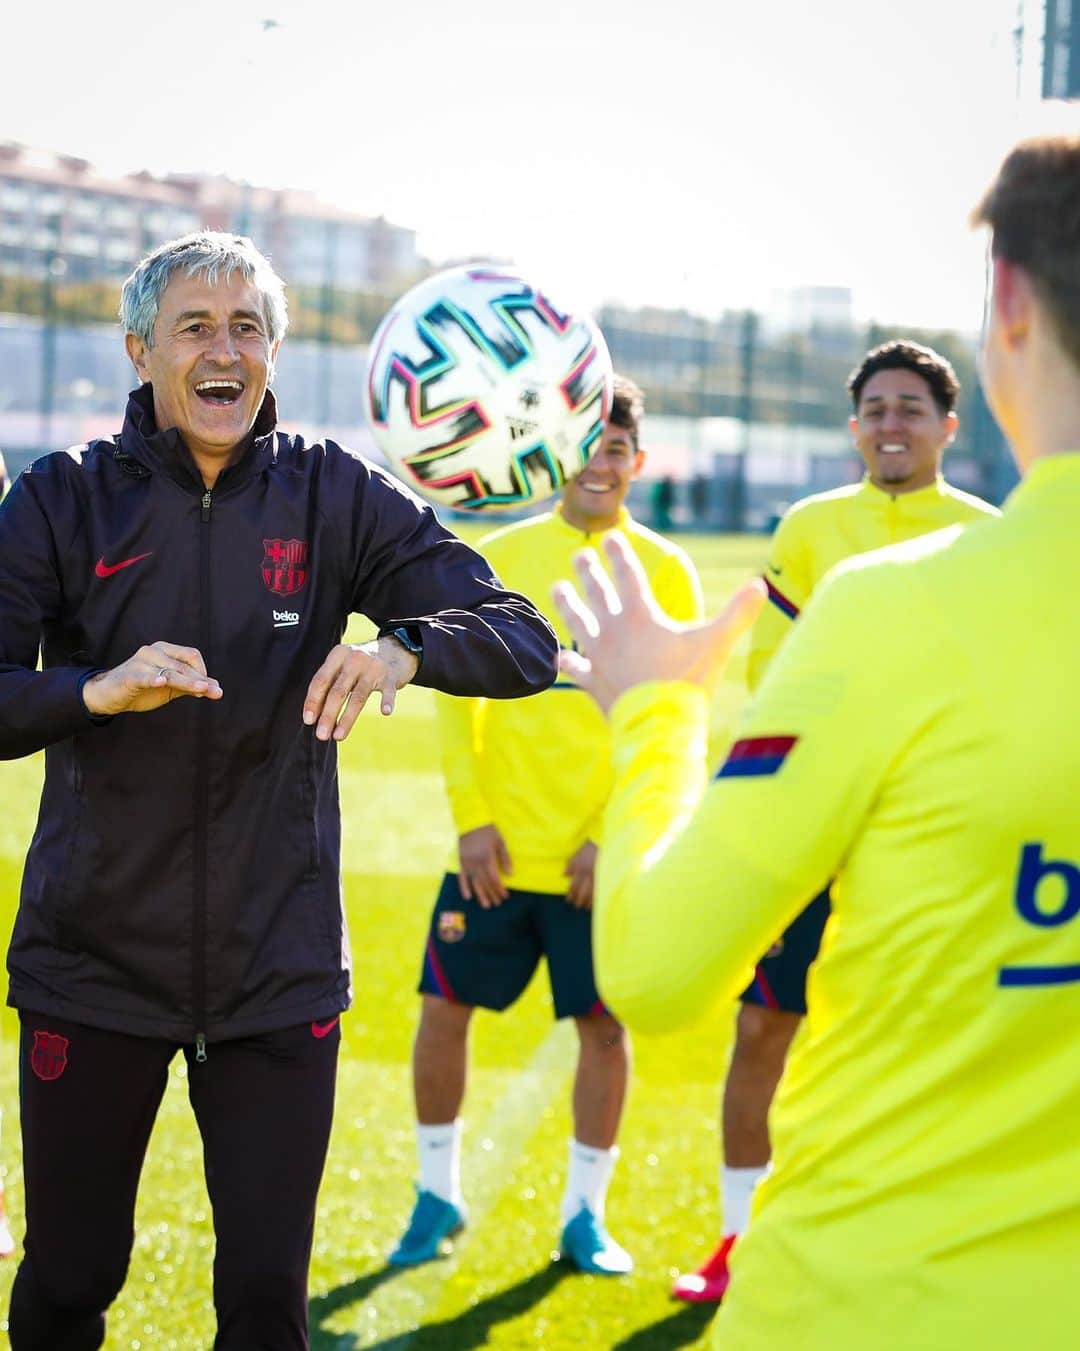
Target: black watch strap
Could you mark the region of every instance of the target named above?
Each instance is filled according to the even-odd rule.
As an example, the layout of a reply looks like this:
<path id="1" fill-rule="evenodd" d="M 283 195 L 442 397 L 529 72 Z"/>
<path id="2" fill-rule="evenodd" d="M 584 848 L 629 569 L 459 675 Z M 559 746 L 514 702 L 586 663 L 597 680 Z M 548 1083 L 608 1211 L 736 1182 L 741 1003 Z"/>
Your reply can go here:
<path id="1" fill-rule="evenodd" d="M 379 637 L 393 637 L 404 647 L 419 659 L 423 654 L 422 634 L 418 625 L 404 625 L 380 631 Z"/>

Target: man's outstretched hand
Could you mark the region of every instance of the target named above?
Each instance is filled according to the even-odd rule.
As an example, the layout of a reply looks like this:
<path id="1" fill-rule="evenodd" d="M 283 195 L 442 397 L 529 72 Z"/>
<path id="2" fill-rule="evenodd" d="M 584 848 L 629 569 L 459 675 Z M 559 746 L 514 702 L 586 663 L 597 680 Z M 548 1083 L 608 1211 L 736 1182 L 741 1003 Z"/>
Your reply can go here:
<path id="1" fill-rule="evenodd" d="M 315 735 L 320 740 L 343 740 L 349 733 L 369 697 L 378 689 L 381 696 L 380 704 L 382 713 L 388 716 L 394 711 L 397 691 L 412 680 L 419 666 L 419 658 L 391 636 L 386 635 L 362 644 L 340 644 L 334 647 L 310 682 L 303 708 L 303 722 L 315 726 Z"/>
<path id="2" fill-rule="evenodd" d="M 749 629 L 765 601 L 765 585 L 756 578 L 743 585 L 716 619 L 699 623 L 680 623 L 669 618 L 657 604 L 640 563 L 622 533 L 613 533 L 603 542 L 613 573 L 609 579 L 593 549 L 584 550 L 574 559 L 584 599 L 569 582 L 559 582 L 552 593 L 577 649 L 560 653 L 560 667 L 607 712 L 622 693 L 636 685 L 650 681 L 681 680 L 699 684 L 711 694 L 718 684 L 738 639 Z"/>
<path id="3" fill-rule="evenodd" d="M 85 707 L 93 716 L 105 716 L 123 713 L 152 711 L 181 696 L 214 699 L 221 699 L 223 691 L 215 678 L 208 676 L 203 658 L 197 649 L 158 641 L 139 648 L 133 656 L 117 667 L 94 674 L 82 686 L 82 696 Z"/>

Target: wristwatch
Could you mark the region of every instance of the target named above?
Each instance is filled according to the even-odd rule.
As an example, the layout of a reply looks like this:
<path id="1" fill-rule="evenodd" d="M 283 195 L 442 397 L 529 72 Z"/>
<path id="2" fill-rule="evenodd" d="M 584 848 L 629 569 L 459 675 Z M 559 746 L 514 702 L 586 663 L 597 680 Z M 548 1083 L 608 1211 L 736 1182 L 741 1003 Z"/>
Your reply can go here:
<path id="1" fill-rule="evenodd" d="M 397 640 L 403 647 L 417 658 L 418 662 L 422 660 L 423 653 L 422 634 L 418 625 L 404 625 L 380 631 L 379 637 L 391 637 Z"/>

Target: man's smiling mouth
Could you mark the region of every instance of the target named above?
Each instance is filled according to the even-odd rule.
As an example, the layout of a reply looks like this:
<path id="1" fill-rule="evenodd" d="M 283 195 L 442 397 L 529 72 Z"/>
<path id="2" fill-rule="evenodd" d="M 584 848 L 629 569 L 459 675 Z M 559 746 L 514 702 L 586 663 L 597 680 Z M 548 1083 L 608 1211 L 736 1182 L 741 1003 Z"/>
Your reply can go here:
<path id="1" fill-rule="evenodd" d="M 196 395 L 203 401 L 218 405 L 232 405 L 241 397 L 244 387 L 242 382 L 232 379 L 209 379 L 198 382 L 194 387 Z"/>

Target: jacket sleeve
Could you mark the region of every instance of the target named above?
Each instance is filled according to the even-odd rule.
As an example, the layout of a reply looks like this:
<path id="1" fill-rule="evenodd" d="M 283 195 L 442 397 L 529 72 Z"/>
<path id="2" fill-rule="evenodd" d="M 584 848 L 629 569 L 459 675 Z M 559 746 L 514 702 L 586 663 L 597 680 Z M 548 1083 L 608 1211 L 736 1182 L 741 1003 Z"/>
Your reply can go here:
<path id="1" fill-rule="evenodd" d="M 94 666 L 61 666 L 37 670 L 44 626 L 59 619 L 63 594 L 59 563 L 63 546 L 58 543 L 37 487 L 38 475 L 23 474 L 0 505 L 0 760 L 23 757 L 95 725 L 81 699 L 81 685 Z M 42 483 L 52 482 L 55 469 L 47 469 L 39 476 Z"/>
<path id="2" fill-rule="evenodd" d="M 747 670 L 747 682 L 752 693 L 757 690 L 769 665 L 791 630 L 792 625 L 809 598 L 812 582 L 803 541 L 801 514 L 789 512 L 780 522 L 771 542 L 764 578 L 768 591 L 768 602 L 763 608 L 753 628 Z"/>
<path id="3" fill-rule="evenodd" d="M 484 708 L 484 701 L 437 694 L 435 698 L 436 720 L 439 734 L 441 763 L 455 828 L 458 836 L 494 821 L 494 814 L 484 794 L 480 778 L 477 735 Z"/>
<path id="4" fill-rule="evenodd" d="M 548 688 L 557 676 L 558 641 L 550 624 L 527 597 L 505 590 L 483 557 L 443 527 L 432 510 L 404 486 L 367 462 L 357 461 L 359 468 L 351 526 L 352 608 L 366 615 L 383 630 L 406 625 L 418 632 L 424 653 L 413 683 L 456 695 L 515 699 Z"/>

